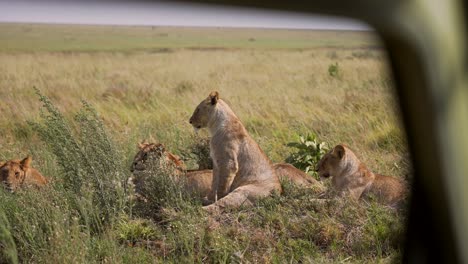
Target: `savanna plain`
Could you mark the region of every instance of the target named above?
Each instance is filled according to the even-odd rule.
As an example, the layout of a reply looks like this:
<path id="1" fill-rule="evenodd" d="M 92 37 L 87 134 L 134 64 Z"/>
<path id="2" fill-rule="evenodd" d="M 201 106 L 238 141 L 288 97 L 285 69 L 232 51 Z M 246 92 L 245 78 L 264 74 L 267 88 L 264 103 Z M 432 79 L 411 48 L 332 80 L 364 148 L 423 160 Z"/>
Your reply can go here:
<path id="1" fill-rule="evenodd" d="M 197 104 L 215 89 L 228 103 L 272 162 L 290 160 L 298 149 L 287 145 L 309 136 L 326 149 L 343 142 L 347 144 L 368 167 L 375 172 L 408 180 L 412 171 L 385 51 L 373 32 L 260 29 L 19 24 L 0 24 L 0 161 L 33 156 L 33 166 L 50 179 L 50 184 L 42 189 L 31 188 L 11 193 L 0 189 L 0 226 L 1 262 L 14 263 L 336 263 L 391 263 L 401 261 L 405 230 L 406 209 L 396 210 L 372 201 L 355 202 L 345 198 L 335 198 L 319 201 L 317 191 L 283 182 L 283 192 L 261 200 L 253 207 L 235 209 L 213 216 L 202 211 L 199 199 L 187 193 L 163 173 L 158 174 L 150 188 L 152 192 L 147 207 L 136 206 L 128 180 L 131 174 L 129 169 L 140 141 L 146 139 L 164 144 L 168 150 L 182 157 L 189 169 L 196 169 L 201 141 L 209 136 L 207 131 L 194 132 L 188 121 Z"/>

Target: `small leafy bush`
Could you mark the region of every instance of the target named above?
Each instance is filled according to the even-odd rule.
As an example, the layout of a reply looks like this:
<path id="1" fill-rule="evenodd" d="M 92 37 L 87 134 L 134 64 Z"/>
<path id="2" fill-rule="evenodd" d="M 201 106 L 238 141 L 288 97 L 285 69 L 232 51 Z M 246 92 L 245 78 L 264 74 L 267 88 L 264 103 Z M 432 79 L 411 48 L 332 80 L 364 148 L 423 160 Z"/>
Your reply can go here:
<path id="1" fill-rule="evenodd" d="M 316 177 L 314 169 L 319 161 L 322 157 L 328 150 L 328 144 L 325 142 L 319 142 L 315 134 L 309 134 L 305 136 L 301 135 L 298 142 L 291 142 L 286 145 L 288 146 L 297 149 L 297 152 L 293 153 L 288 157 L 287 156 L 286 162 L 290 163 L 296 167 L 308 173 L 312 172 Z"/>
<path id="2" fill-rule="evenodd" d="M 341 74 L 340 71 L 339 65 L 336 61 L 334 64 L 330 64 L 328 68 L 328 72 L 329 76 L 333 77 L 334 78 L 339 78 Z"/>
<path id="3" fill-rule="evenodd" d="M 187 159 L 191 159 L 194 160 L 197 165 L 199 170 L 209 169 L 213 169 L 213 160 L 211 159 L 210 152 L 210 139 L 208 138 L 203 138 L 199 139 L 197 138 L 195 143 L 191 145 L 184 155 Z"/>
<path id="4" fill-rule="evenodd" d="M 158 232 L 157 228 L 154 223 L 149 220 L 145 219 L 130 219 L 127 217 L 122 217 L 118 223 L 116 228 L 118 235 L 118 239 L 122 242 L 133 244 L 140 241 L 151 240 L 156 240 Z"/>

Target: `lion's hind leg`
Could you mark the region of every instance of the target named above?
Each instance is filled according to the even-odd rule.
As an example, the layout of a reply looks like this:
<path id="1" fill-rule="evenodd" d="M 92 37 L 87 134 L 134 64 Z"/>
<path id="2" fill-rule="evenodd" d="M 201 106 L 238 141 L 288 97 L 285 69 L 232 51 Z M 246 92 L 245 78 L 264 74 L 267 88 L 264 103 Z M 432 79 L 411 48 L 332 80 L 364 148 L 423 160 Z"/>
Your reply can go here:
<path id="1" fill-rule="evenodd" d="M 237 208 L 241 206 L 252 206 L 255 201 L 259 198 L 268 196 L 272 192 L 264 190 L 266 188 L 252 184 L 239 187 L 234 190 L 227 195 L 216 202 L 210 205 L 202 207 L 203 209 L 210 212 L 223 210 L 225 208 Z"/>

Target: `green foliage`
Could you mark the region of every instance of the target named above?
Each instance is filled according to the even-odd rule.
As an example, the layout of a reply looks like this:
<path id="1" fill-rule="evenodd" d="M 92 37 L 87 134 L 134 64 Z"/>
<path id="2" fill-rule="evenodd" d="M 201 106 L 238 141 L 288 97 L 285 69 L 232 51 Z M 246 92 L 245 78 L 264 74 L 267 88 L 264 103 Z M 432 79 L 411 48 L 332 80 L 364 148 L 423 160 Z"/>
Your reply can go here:
<path id="1" fill-rule="evenodd" d="M 157 227 L 150 221 L 146 219 L 129 219 L 128 217 L 124 216 L 118 223 L 116 227 L 116 232 L 118 233 L 118 237 L 121 242 L 125 242 L 133 244 L 140 241 L 153 240 L 157 238 Z"/>
<path id="2" fill-rule="evenodd" d="M 350 31 L 337 34 L 333 31 L 320 30 L 316 31 L 293 32 L 285 29 L 266 30 L 250 29 L 239 29 L 219 30 L 219 28 L 192 28 L 188 27 L 180 28 L 157 27 L 153 29 L 146 26 L 126 26 L 62 25 L 32 25 L 1 23 L 0 28 L 1 35 L 9 36 L 8 41 L 0 42 L 0 51 L 41 51 L 58 52 L 62 51 L 87 52 L 103 51 L 124 52 L 130 53 L 144 50 L 149 53 L 162 54 L 169 53 L 180 48 L 187 48 L 195 50 L 227 48 L 289 48 L 304 49 L 313 47 L 334 46 L 359 48 L 363 46 L 375 46 L 380 44 L 368 39 L 363 44 L 363 33 Z M 213 38 L 214 33 L 217 37 Z"/>
<path id="3" fill-rule="evenodd" d="M 328 144 L 325 142 L 319 142 L 316 135 L 312 133 L 305 136 L 301 135 L 298 142 L 291 142 L 286 145 L 289 147 L 295 148 L 298 152 L 292 153 L 288 158 L 287 156 L 286 162 L 290 163 L 296 167 L 303 170 L 307 173 L 312 172 L 316 177 L 315 168 L 317 164 L 321 158 L 328 150 Z"/>
<path id="4" fill-rule="evenodd" d="M 210 139 L 208 138 L 196 138 L 195 141 L 188 149 L 185 154 L 184 152 L 184 157 L 187 161 L 189 159 L 194 160 L 198 167 L 197 169 L 201 170 L 208 169 L 213 169 L 213 160 L 211 159 L 210 152 Z"/>
<path id="5" fill-rule="evenodd" d="M 328 68 L 328 72 L 329 76 L 333 77 L 334 78 L 339 78 L 341 74 L 338 62 L 333 63 L 335 64 L 330 64 Z"/>
<path id="6" fill-rule="evenodd" d="M 0 208 L 5 214 L 11 226 L 10 231 L 16 244 L 19 262 L 23 263 L 40 262 L 41 258 L 48 254 L 55 254 L 47 250 L 53 247 L 55 252 L 76 251 L 83 249 L 88 234 L 84 229 L 80 228 L 79 215 L 77 211 L 71 207 L 69 201 L 65 192 L 55 190 L 46 187 L 46 189 L 39 190 L 31 189 L 18 191 L 13 194 L 0 190 L 0 198 L 2 201 Z"/>
<path id="7" fill-rule="evenodd" d="M 0 257 L 0 263 L 18 263 L 18 259 L 16 245 L 10 230 L 11 230 L 11 226 L 3 210 L 0 208 L 0 250 L 1 248 Z"/>
<path id="8" fill-rule="evenodd" d="M 112 221 L 113 216 L 122 211 L 126 203 L 125 181 L 127 176 L 123 167 L 124 162 L 122 156 L 116 149 L 96 111 L 87 103 L 83 101 L 82 109 L 76 114 L 73 123 L 66 119 L 47 97 L 43 95 L 36 89 L 38 95 L 43 105 L 41 112 L 43 123 L 29 122 L 34 129 L 55 155 L 58 165 L 62 168 L 64 188 L 72 194 L 71 198 L 86 224 L 96 230 L 101 229 L 102 225 Z"/>

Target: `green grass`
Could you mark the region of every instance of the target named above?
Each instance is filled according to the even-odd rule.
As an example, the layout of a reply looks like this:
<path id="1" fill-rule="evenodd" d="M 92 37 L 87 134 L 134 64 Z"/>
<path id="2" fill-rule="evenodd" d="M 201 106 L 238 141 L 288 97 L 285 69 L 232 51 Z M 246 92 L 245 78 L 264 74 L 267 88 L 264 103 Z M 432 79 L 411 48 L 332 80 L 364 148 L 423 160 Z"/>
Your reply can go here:
<path id="1" fill-rule="evenodd" d="M 101 51 L 130 52 L 145 51 L 151 53 L 167 53 L 179 48 L 199 49 L 204 50 L 234 48 L 287 48 L 302 49 L 322 47 L 341 48 L 365 48 L 379 46 L 378 41 L 371 35 L 365 32 L 339 31 L 284 30 L 278 29 L 248 29 L 222 28 L 145 26 L 123 26 L 55 25 L 6 23 L 0 25 L 0 51 L 9 52 L 49 51 L 62 52 L 96 52 Z M 341 39 L 347 39 L 346 43 Z M 30 43 L 35 43 L 32 47 Z"/>
<path id="2" fill-rule="evenodd" d="M 32 153 L 34 166 L 53 182 L 44 190 L 29 190 L 12 194 L 1 191 L 0 242 L 5 251 L 1 261 L 43 263 L 110 263 L 199 262 L 326 263 L 343 261 L 355 263 L 393 262 L 401 259 L 401 246 L 406 212 L 396 212 L 375 203 L 355 204 L 342 198 L 320 203 L 314 190 L 305 190 L 284 184 L 285 194 L 264 199 L 254 208 L 237 209 L 211 218 L 200 211 L 200 202 L 188 195 L 164 173 L 154 174 L 153 181 L 146 186 L 152 195 L 148 205 L 135 207 L 125 183 L 138 141 L 151 137 L 165 145 L 169 151 L 188 157 L 189 168 L 195 169 L 198 159 L 206 159 L 206 152 L 195 158 L 185 154 L 198 150 L 207 133 L 195 136 L 188 120 L 197 104 L 213 90 L 218 90 L 268 156 L 275 162 L 282 162 L 294 151 L 286 144 L 313 132 L 319 141 L 330 144 L 347 143 L 374 172 L 405 178 L 411 171 L 404 134 L 402 130 L 385 54 L 375 37 L 368 32 L 201 28 L 91 26 L 0 24 L 0 139 L 0 160 L 19 158 Z M 330 65 L 339 65 L 339 79 L 329 75 Z M 33 87 L 37 87 L 50 101 L 40 99 Z"/>

